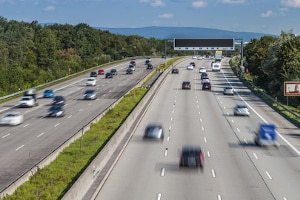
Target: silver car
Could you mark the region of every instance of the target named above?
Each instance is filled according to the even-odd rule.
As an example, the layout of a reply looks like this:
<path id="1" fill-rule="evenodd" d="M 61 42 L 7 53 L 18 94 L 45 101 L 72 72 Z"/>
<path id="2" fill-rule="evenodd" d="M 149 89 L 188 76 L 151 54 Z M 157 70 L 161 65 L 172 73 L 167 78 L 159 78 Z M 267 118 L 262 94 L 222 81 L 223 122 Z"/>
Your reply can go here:
<path id="1" fill-rule="evenodd" d="M 234 95 L 234 89 L 230 86 L 228 86 L 224 88 L 223 94 L 226 95 Z"/>
<path id="2" fill-rule="evenodd" d="M 234 115 L 245 116 L 249 116 L 250 114 L 248 107 L 245 105 L 239 104 L 235 106 L 234 109 Z"/>
<path id="3" fill-rule="evenodd" d="M 152 124 L 148 124 L 146 128 L 145 129 L 144 135 L 144 139 L 159 140 L 161 140 L 161 142 L 164 138 L 164 133 L 163 126 L 161 124 L 157 124 L 153 123 Z"/>

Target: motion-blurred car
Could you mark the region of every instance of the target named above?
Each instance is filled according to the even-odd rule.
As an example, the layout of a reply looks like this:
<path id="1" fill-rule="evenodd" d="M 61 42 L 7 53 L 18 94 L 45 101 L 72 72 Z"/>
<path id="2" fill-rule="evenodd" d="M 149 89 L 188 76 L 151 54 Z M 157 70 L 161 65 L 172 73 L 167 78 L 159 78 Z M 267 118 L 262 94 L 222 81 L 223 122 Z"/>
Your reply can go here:
<path id="1" fill-rule="evenodd" d="M 134 65 L 130 65 L 129 64 L 128 69 L 132 69 L 130 70 L 135 71 L 135 66 Z"/>
<path id="2" fill-rule="evenodd" d="M 12 126 L 22 124 L 24 121 L 24 116 L 19 112 L 8 112 L 10 113 L 6 113 L 2 118 L 0 122 L 1 125 L 14 125 Z"/>
<path id="3" fill-rule="evenodd" d="M 24 96 L 20 99 L 19 106 L 20 107 L 32 107 L 36 105 L 35 100 L 32 96 Z"/>
<path id="4" fill-rule="evenodd" d="M 182 89 L 191 89 L 191 85 L 190 81 L 183 81 L 182 85 Z"/>
<path id="5" fill-rule="evenodd" d="M 249 116 L 250 114 L 249 110 L 247 106 L 242 104 L 239 104 L 235 106 L 233 110 L 234 111 L 234 115 L 245 116 Z"/>
<path id="6" fill-rule="evenodd" d="M 202 84 L 207 83 L 209 83 L 210 82 L 209 77 L 203 77 L 201 81 Z"/>
<path id="7" fill-rule="evenodd" d="M 105 78 L 113 78 L 113 76 L 111 72 L 108 72 L 105 74 Z"/>
<path id="8" fill-rule="evenodd" d="M 193 65 L 188 65 L 187 68 L 187 70 L 193 70 L 194 69 Z"/>
<path id="9" fill-rule="evenodd" d="M 66 102 L 64 97 L 62 96 L 55 96 L 52 102 L 52 105 L 65 105 L 65 101 Z"/>
<path id="10" fill-rule="evenodd" d="M 90 89 L 89 89 L 85 91 L 83 96 L 85 100 L 94 100 L 98 97 L 97 96 L 96 90 Z"/>
<path id="11" fill-rule="evenodd" d="M 110 73 L 113 75 L 117 75 L 117 69 L 111 69 Z"/>
<path id="12" fill-rule="evenodd" d="M 90 77 L 97 77 L 97 72 L 96 71 L 92 71 L 90 74 Z"/>
<path id="13" fill-rule="evenodd" d="M 202 72 L 204 73 L 201 73 L 201 81 L 204 77 L 208 77 L 208 74 L 206 72 Z"/>
<path id="14" fill-rule="evenodd" d="M 206 72 L 206 68 L 204 67 L 200 67 L 199 69 L 199 73 L 203 73 Z"/>
<path id="15" fill-rule="evenodd" d="M 190 66 L 191 64 L 194 68 L 196 66 L 195 63 L 196 62 L 190 62 Z"/>
<path id="16" fill-rule="evenodd" d="M 63 117 L 65 113 L 65 111 L 62 105 L 52 105 L 49 109 L 47 115 L 47 117 Z"/>
<path id="17" fill-rule="evenodd" d="M 178 74 L 179 73 L 179 69 L 177 68 L 173 68 L 171 72 L 173 74 Z"/>
<path id="18" fill-rule="evenodd" d="M 98 71 L 98 75 L 104 75 L 105 74 L 105 70 L 103 69 L 99 69 Z"/>
<path id="19" fill-rule="evenodd" d="M 128 67 L 126 71 L 126 74 L 133 74 L 133 70 L 134 71 L 132 68 Z"/>
<path id="20" fill-rule="evenodd" d="M 182 149 L 179 162 L 179 166 L 182 167 L 198 167 L 203 168 L 204 164 L 204 156 L 200 147 L 201 146 L 184 146 Z"/>
<path id="21" fill-rule="evenodd" d="M 228 86 L 224 88 L 223 94 L 226 95 L 234 95 L 234 89 L 230 86 Z"/>
<path id="22" fill-rule="evenodd" d="M 203 56 L 199 56 L 198 55 L 197 60 L 202 60 L 203 58 Z"/>
<path id="23" fill-rule="evenodd" d="M 153 124 L 148 124 L 146 128 L 145 127 L 144 135 L 144 139 L 161 140 L 165 139 L 164 138 L 164 130 L 162 125 L 161 124 L 151 123 Z"/>
<path id="24" fill-rule="evenodd" d="M 134 69 L 136 67 L 136 61 L 135 60 L 132 60 L 130 61 L 130 65 L 134 66 Z M 134 70 L 135 70 L 135 69 Z"/>
<path id="25" fill-rule="evenodd" d="M 96 79 L 93 77 L 89 77 L 86 82 L 86 86 L 95 86 L 96 84 Z"/>
<path id="26" fill-rule="evenodd" d="M 211 90 L 211 86 L 210 82 L 205 82 L 204 84 L 203 82 L 202 89 L 203 90 Z"/>
<path id="27" fill-rule="evenodd" d="M 44 91 L 43 96 L 45 98 L 54 98 L 55 94 L 53 90 L 48 89 Z"/>
<path id="28" fill-rule="evenodd" d="M 192 55 L 192 59 L 196 59 L 197 57 L 195 54 L 193 57 Z"/>

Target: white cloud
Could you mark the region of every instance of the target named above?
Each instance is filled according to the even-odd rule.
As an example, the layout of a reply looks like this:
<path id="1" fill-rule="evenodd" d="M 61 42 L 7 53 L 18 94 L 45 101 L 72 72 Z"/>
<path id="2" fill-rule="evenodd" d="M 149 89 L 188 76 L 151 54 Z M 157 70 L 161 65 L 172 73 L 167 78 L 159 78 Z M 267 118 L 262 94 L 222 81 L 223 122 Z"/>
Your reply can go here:
<path id="1" fill-rule="evenodd" d="M 266 12 L 261 14 L 261 17 L 270 17 L 273 13 L 273 11 L 269 10 L 267 11 Z"/>
<path id="2" fill-rule="evenodd" d="M 53 6 L 47 6 L 47 7 L 43 9 L 46 11 L 50 11 L 55 10 L 55 7 Z"/>
<path id="3" fill-rule="evenodd" d="M 296 7 L 294 8 L 300 7 L 300 0 L 281 0 L 281 4 L 288 7 Z"/>
<path id="4" fill-rule="evenodd" d="M 246 1 L 244 0 L 221 0 L 222 3 L 229 4 L 236 4 L 243 3 Z"/>
<path id="5" fill-rule="evenodd" d="M 159 15 L 159 19 L 160 18 L 168 19 L 173 18 L 173 14 L 168 13 L 164 13 L 166 14 Z"/>
<path id="6" fill-rule="evenodd" d="M 195 1 L 197 2 L 192 2 L 192 6 L 196 8 L 201 8 L 206 6 L 208 4 L 204 1 Z"/>
<path id="7" fill-rule="evenodd" d="M 156 7 L 160 7 L 165 5 L 166 4 L 162 1 L 160 0 L 156 0 L 150 4 L 151 6 Z"/>

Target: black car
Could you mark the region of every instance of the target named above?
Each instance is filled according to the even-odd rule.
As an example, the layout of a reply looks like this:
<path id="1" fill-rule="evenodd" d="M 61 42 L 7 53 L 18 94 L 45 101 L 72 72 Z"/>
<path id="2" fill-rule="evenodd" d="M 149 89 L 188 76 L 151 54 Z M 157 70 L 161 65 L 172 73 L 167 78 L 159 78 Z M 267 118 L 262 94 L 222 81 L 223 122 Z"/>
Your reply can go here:
<path id="1" fill-rule="evenodd" d="M 145 128 L 144 135 L 144 139 L 161 140 L 165 139 L 164 138 L 164 133 L 163 126 L 161 124 L 157 124 L 153 123 L 146 126 L 148 127 Z"/>
<path id="2" fill-rule="evenodd" d="M 204 77 L 208 77 L 208 74 L 204 72 L 202 73 L 201 74 L 201 81 Z"/>
<path id="3" fill-rule="evenodd" d="M 65 111 L 63 107 L 64 106 L 58 105 L 53 105 L 49 108 L 48 113 L 48 115 L 46 116 L 51 117 L 63 117 L 65 113 Z"/>
<path id="4" fill-rule="evenodd" d="M 203 168 L 204 164 L 204 156 L 200 147 L 201 146 L 184 146 L 182 149 L 179 162 L 179 166 L 182 167 L 198 167 Z"/>
<path id="5" fill-rule="evenodd" d="M 117 70 L 115 69 L 111 69 L 110 73 L 113 75 L 117 75 Z"/>
<path id="6" fill-rule="evenodd" d="M 90 74 L 90 77 L 97 77 L 97 72 L 96 71 L 92 71 Z"/>
<path id="7" fill-rule="evenodd" d="M 105 74 L 105 78 L 113 78 L 113 76 L 111 72 L 108 72 Z"/>
<path id="8" fill-rule="evenodd" d="M 191 64 L 194 68 L 196 66 L 195 63 L 196 62 L 190 62 L 190 66 Z"/>
<path id="9" fill-rule="evenodd" d="M 62 96 L 55 96 L 52 102 L 53 105 L 64 105 L 65 103 L 65 98 Z"/>
<path id="10" fill-rule="evenodd" d="M 211 86 L 210 82 L 204 82 L 202 86 L 202 90 L 211 90 Z"/>
<path id="11" fill-rule="evenodd" d="M 183 81 L 182 85 L 182 89 L 191 89 L 191 83 L 188 81 Z"/>
<path id="12" fill-rule="evenodd" d="M 179 69 L 175 68 L 173 68 L 171 72 L 173 74 L 178 74 L 179 73 Z"/>
<path id="13" fill-rule="evenodd" d="M 83 97 L 84 95 L 84 99 L 87 100 L 92 100 L 97 99 L 97 95 L 96 90 L 92 89 L 89 89 L 85 91 Z"/>
<path id="14" fill-rule="evenodd" d="M 149 62 L 147 65 L 147 69 L 153 69 L 153 65 Z"/>

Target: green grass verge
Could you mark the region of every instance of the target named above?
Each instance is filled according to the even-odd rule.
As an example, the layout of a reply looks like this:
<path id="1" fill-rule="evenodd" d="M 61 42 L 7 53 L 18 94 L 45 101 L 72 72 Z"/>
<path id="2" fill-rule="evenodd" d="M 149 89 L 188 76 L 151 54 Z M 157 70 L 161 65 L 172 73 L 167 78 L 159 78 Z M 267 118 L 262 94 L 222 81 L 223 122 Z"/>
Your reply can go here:
<path id="1" fill-rule="evenodd" d="M 114 108 L 109 110 L 98 122 L 91 125 L 90 130 L 85 133 L 82 139 L 77 140 L 64 150 L 54 161 L 44 168 L 40 170 L 26 182 L 17 189 L 14 194 L 4 197 L 4 200 L 18 200 L 22 199 L 35 200 L 53 200 L 62 198 L 66 191 L 68 190 L 90 163 L 93 159 L 101 150 L 105 145 L 108 140 L 116 131 L 138 103 L 144 96 L 148 90 L 144 88 L 136 88 L 126 95 L 124 97 Z"/>

